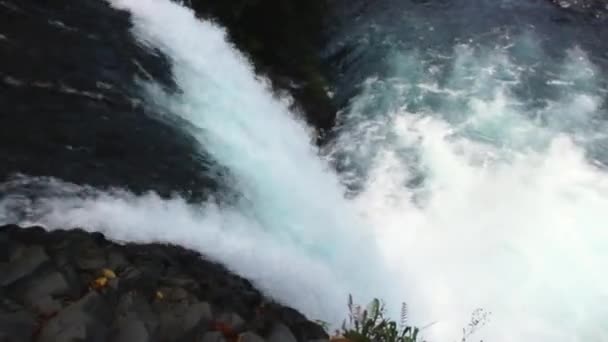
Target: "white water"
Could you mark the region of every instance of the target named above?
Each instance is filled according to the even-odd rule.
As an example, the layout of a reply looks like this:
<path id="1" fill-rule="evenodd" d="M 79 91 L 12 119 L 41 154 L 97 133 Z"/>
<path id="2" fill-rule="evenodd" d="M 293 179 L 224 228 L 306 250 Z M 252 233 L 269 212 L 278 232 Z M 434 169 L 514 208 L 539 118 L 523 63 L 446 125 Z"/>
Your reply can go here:
<path id="1" fill-rule="evenodd" d="M 364 187 L 354 199 L 368 216 L 370 226 L 374 227 L 387 262 L 407 285 L 404 292 L 418 322 L 437 322 L 426 331 L 438 340 L 453 340 L 462 318 L 477 308 L 491 312 L 486 325 L 471 339 L 489 341 L 608 341 L 608 330 L 604 323 L 608 318 L 608 276 L 602 271 L 608 264 L 608 211 L 608 174 L 597 166 L 603 163 L 585 157 L 584 147 L 605 139 L 605 125 L 601 120 L 601 96 L 591 91 L 601 75 L 578 49 L 572 49 L 564 61 L 558 84 L 573 84 L 554 93 L 560 95 L 538 108 L 526 107 L 528 99 L 517 97 L 512 91 L 530 70 L 512 63 L 507 49 L 487 50 L 458 46 L 452 63 L 447 68 L 448 80 L 438 85 L 436 70 L 414 53 L 404 52 L 394 57 L 392 77 L 388 79 L 370 79 L 344 115 L 342 132 L 331 152 L 342 156 L 356 173 L 343 173 L 344 181 Z M 429 104 L 439 95 L 439 103 Z M 408 109 L 417 105 L 415 114 Z"/>
<path id="2" fill-rule="evenodd" d="M 35 203 L 23 204 L 22 198 L 5 198 L 0 207 L 0 221 L 10 222 L 13 206 L 29 207 L 29 223 L 38 223 L 50 228 L 77 226 L 100 231 L 115 239 L 133 241 L 167 241 L 198 250 L 250 279 L 269 294 L 307 313 L 311 318 L 340 323 L 344 317 L 348 293 L 368 301 L 379 287 L 389 289 L 380 256 L 372 239 L 354 214 L 354 206 L 343 199 L 343 190 L 337 177 L 328 164 L 319 158 L 306 126 L 288 110 L 289 100 L 275 98 L 264 80 L 256 79 L 250 63 L 226 41 L 224 30 L 208 22 L 198 21 L 190 10 L 168 1 L 150 0 L 115 0 L 112 5 L 133 12 L 134 35 L 144 44 L 159 48 L 172 59 L 174 76 L 182 91 L 176 94 L 164 94 L 156 84 L 143 84 L 151 102 L 186 120 L 202 146 L 215 161 L 228 168 L 241 196 L 232 208 L 220 208 L 212 202 L 199 207 L 186 205 L 182 199 L 163 201 L 153 194 L 139 198 L 123 192 L 101 193 L 54 180 L 18 179 L 16 183 L 39 183 L 49 195 Z"/>
<path id="3" fill-rule="evenodd" d="M 505 50 L 478 56 L 467 49 L 459 50 L 449 85 L 435 85 L 432 72 L 421 79 L 410 80 L 409 56 L 398 56 L 394 62 L 398 71 L 391 80 L 371 80 L 343 118 L 344 131 L 332 147 L 331 154 L 347 156 L 363 173 L 341 175 L 343 182 L 356 182 L 364 189 L 348 201 L 339 180 L 313 148 L 306 128 L 288 111 L 286 101 L 275 99 L 261 80 L 256 80 L 248 63 L 226 43 L 223 31 L 210 23 L 196 21 L 189 11 L 165 0 L 116 0 L 113 4 L 133 12 L 136 36 L 168 54 L 173 60 L 175 77 L 183 93 L 167 95 L 147 83 L 150 99 L 190 122 L 203 147 L 221 164 L 230 169 L 243 196 L 233 208 L 209 203 L 194 207 L 179 199 L 163 200 L 152 194 L 138 197 L 119 191 L 104 193 L 56 181 L 42 180 L 43 185 L 58 193 L 32 203 L 17 197 L 6 197 L 0 201 L 0 221 L 13 221 L 10 209 L 16 205 L 30 208 L 29 218 L 48 227 L 80 226 L 104 232 L 114 239 L 133 241 L 166 241 L 197 249 L 253 280 L 269 293 L 313 317 L 337 322 L 344 317 L 346 296 L 350 291 L 364 300 L 377 295 L 392 303 L 407 300 L 413 324 L 435 323 L 423 332 L 432 341 L 458 341 L 472 311 L 480 306 L 493 315 L 472 339 L 490 341 L 608 341 L 608 276 L 602 271 L 608 263 L 608 233 L 603 229 L 608 217 L 608 175 L 585 158 L 583 147 L 604 135 L 600 125 L 593 124 L 601 103 L 596 94 L 568 89 L 568 94 L 528 114 L 509 86 L 520 81 L 520 74 L 527 72 L 511 63 Z M 581 52 L 573 51 L 571 60 L 565 60 L 563 78 L 555 82 L 592 82 L 597 73 Z M 410 112 L 411 99 L 436 94 L 446 98 L 442 105 Z M 426 178 L 416 186 L 404 185 L 421 174 Z M 379 96 L 391 104 L 387 107 L 375 106 Z M 496 82 L 495 71 L 509 75 Z M 463 67 L 473 60 L 480 68 Z M 577 71 L 590 69 L 591 75 Z"/>

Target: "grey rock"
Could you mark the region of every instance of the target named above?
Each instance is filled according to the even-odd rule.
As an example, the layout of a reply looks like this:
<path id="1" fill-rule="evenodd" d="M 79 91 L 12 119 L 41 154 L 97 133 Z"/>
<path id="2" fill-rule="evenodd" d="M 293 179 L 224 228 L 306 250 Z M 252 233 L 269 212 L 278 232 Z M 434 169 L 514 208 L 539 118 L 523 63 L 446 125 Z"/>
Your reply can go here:
<path id="1" fill-rule="evenodd" d="M 159 313 L 159 324 L 158 335 L 161 340 L 165 340 L 171 338 L 181 337 L 188 332 L 187 325 L 182 320 L 183 313 L 187 308 L 186 304 L 167 305 L 165 302 L 162 306 L 156 303 L 155 307 L 155 311 Z"/>
<path id="2" fill-rule="evenodd" d="M 15 342 L 30 341 L 36 326 L 36 320 L 34 316 L 29 313 L 22 311 L 19 312 L 5 313 L 0 312 L 0 341 Z"/>
<path id="3" fill-rule="evenodd" d="M 187 292 L 187 291 L 180 287 L 175 287 L 177 288 L 161 288 L 160 290 L 165 296 L 165 300 L 174 302 L 185 301 L 189 299 L 192 299 L 193 296 Z"/>
<path id="4" fill-rule="evenodd" d="M 67 307 L 54 317 L 48 321 L 41 331 L 38 340 L 40 342 L 58 342 L 79 340 L 97 342 L 105 341 L 107 336 L 107 325 L 104 319 L 110 311 L 103 299 L 100 295 L 94 292 L 90 292 L 78 301 Z"/>
<path id="5" fill-rule="evenodd" d="M 246 332 L 241 334 L 240 333 L 238 341 L 241 342 L 266 342 L 263 338 L 256 334 L 252 332 Z"/>
<path id="6" fill-rule="evenodd" d="M 129 263 L 124 255 L 118 251 L 113 250 L 108 253 L 107 258 L 107 263 L 109 268 L 115 269 L 117 270 L 126 268 L 129 264 Z"/>
<path id="7" fill-rule="evenodd" d="M 10 258 L 9 262 L 0 264 L 0 286 L 7 286 L 24 277 L 30 274 L 43 264 L 49 260 L 48 256 L 42 247 L 38 246 L 34 246 L 32 247 L 22 247 L 17 249 Z"/>
<path id="8" fill-rule="evenodd" d="M 75 256 L 75 260 L 76 264 L 79 269 L 91 271 L 100 269 L 105 267 L 107 263 L 106 255 L 104 254 L 102 250 L 95 248 L 96 249 L 91 248 L 84 251 Z"/>
<path id="9" fill-rule="evenodd" d="M 120 277 L 124 283 L 127 283 L 131 284 L 136 282 L 142 278 L 143 277 L 143 273 L 138 269 L 134 267 L 126 267 L 124 271 L 120 276 Z"/>
<path id="10" fill-rule="evenodd" d="M 277 323 L 273 327 L 267 339 L 268 342 L 297 342 L 297 340 L 293 334 L 288 327 L 283 324 Z"/>
<path id="11" fill-rule="evenodd" d="M 227 341 L 223 334 L 219 332 L 208 332 L 204 334 L 195 342 L 225 342 Z"/>
<path id="12" fill-rule="evenodd" d="M 216 320 L 229 326 L 235 331 L 241 331 L 244 329 L 246 322 L 237 314 L 233 312 L 225 312 L 218 316 Z"/>
<path id="13" fill-rule="evenodd" d="M 185 288 L 195 287 L 195 288 L 199 286 L 197 282 L 194 280 L 190 278 L 176 277 L 172 278 L 164 278 L 162 279 L 163 283 L 167 284 L 168 285 L 177 286 Z"/>
<path id="14" fill-rule="evenodd" d="M 64 296 L 70 294 L 72 289 L 61 272 L 53 271 L 47 272 L 31 277 L 26 278 L 27 281 L 22 285 L 23 302 L 31 309 L 40 314 L 49 315 L 58 312 L 61 308 L 61 303 L 52 297 L 57 296 Z"/>
<path id="15" fill-rule="evenodd" d="M 209 322 L 212 318 L 211 306 L 207 303 L 197 303 L 189 306 L 187 303 L 163 303 L 156 305 L 156 309 L 160 312 L 160 329 L 159 333 L 161 338 L 174 338 L 179 336 L 183 336 L 198 326 L 202 321 Z"/>
<path id="16" fill-rule="evenodd" d="M 8 298 L 5 297 L 0 294 L 0 313 L 4 313 L 20 311 L 24 309 L 23 305 L 19 304 L 15 300 Z"/>
<path id="17" fill-rule="evenodd" d="M 24 294 L 25 301 L 44 296 L 53 295 L 67 295 L 70 291 L 70 286 L 61 272 L 52 271 L 32 278 L 27 282 Z"/>
<path id="18" fill-rule="evenodd" d="M 117 342 L 146 342 L 150 341 L 150 335 L 147 329 L 145 324 L 138 318 L 134 315 L 130 315 L 129 317 L 121 318 L 116 321 L 114 325 L 110 340 Z"/>
<path id="19" fill-rule="evenodd" d="M 120 283 L 120 279 L 118 278 L 113 278 L 115 279 L 110 279 L 108 282 L 108 287 L 114 290 L 118 290 L 119 288 Z"/>
<path id="20" fill-rule="evenodd" d="M 200 302 L 202 303 L 197 303 L 189 307 L 185 315 L 184 316 L 186 320 L 192 323 L 194 322 L 198 323 L 203 322 L 212 322 L 213 318 L 212 308 L 210 304 L 205 302 Z"/>
<path id="21" fill-rule="evenodd" d="M 51 315 L 61 310 L 62 306 L 59 301 L 54 299 L 51 296 L 47 295 L 46 296 L 38 297 L 34 299 L 30 299 L 28 302 L 28 306 L 33 309 L 37 313 L 42 315 L 47 316 Z"/>
<path id="22" fill-rule="evenodd" d="M 131 291 L 120 297 L 114 313 L 120 317 L 126 317 L 130 315 L 135 315 L 144 322 L 148 331 L 152 332 L 157 330 L 159 323 L 159 317 L 153 310 L 151 305 L 141 293 L 133 291 Z"/>

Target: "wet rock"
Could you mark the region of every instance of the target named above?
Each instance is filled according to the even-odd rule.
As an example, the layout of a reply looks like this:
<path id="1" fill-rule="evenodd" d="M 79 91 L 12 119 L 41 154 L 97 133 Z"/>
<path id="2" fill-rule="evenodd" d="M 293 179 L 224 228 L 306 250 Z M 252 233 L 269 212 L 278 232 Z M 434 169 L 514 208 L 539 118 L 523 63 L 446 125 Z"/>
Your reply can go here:
<path id="1" fill-rule="evenodd" d="M 268 336 L 275 341 L 290 342 L 295 340 L 303 342 L 327 337 L 325 332 L 298 312 L 268 300 L 246 280 L 232 274 L 222 266 L 203 259 L 201 255 L 175 246 L 153 245 L 118 245 L 105 240 L 104 236 L 78 231 L 57 231 L 49 232 L 0 226 L 0 236 L 7 250 L 16 251 L 8 254 L 4 259 L 20 263 L 21 258 L 9 258 L 14 255 L 46 255 L 37 267 L 8 286 L 0 287 L 0 336 L 24 342 L 30 334 L 35 334 L 38 341 L 71 341 L 75 340 L 94 341 L 199 341 L 208 340 L 231 341 L 239 337 L 256 342 L 260 336 Z M 96 249 L 122 256 L 120 263 L 126 266 L 120 271 L 108 268 L 85 269 L 71 257 L 70 251 L 77 251 L 84 246 L 92 246 Z M 91 281 L 104 277 L 106 284 L 96 289 L 90 287 Z M 20 326 L 19 337 L 10 332 Z M 46 251 L 46 254 L 31 251 Z"/>
<path id="2" fill-rule="evenodd" d="M 116 321 L 112 329 L 110 336 L 110 341 L 121 342 L 146 342 L 151 340 L 150 335 L 143 321 L 133 316 L 128 316 L 130 317 L 122 318 Z"/>
<path id="3" fill-rule="evenodd" d="M 208 332 L 204 334 L 198 339 L 197 338 L 197 342 L 227 342 L 226 338 L 224 337 L 222 333 L 218 332 Z"/>
<path id="4" fill-rule="evenodd" d="M 276 90 L 289 92 L 303 111 L 308 123 L 322 132 L 332 129 L 337 109 L 326 92 L 328 84 L 322 63 L 318 54 L 324 41 L 324 21 L 330 12 L 328 0 L 295 1 L 291 0 L 270 0 L 260 1 L 242 0 L 228 1 L 190 0 L 191 6 L 201 16 L 214 18 L 227 27 L 230 37 L 242 51 L 249 55 L 258 72 L 270 79 Z"/>
<path id="5" fill-rule="evenodd" d="M 24 294 L 25 301 L 34 300 L 39 297 L 50 296 L 60 296 L 70 294 L 71 289 L 63 274 L 56 271 L 52 271 L 33 277 L 29 280 L 27 284 L 24 284 L 25 289 Z"/>
<path id="6" fill-rule="evenodd" d="M 213 320 L 212 307 L 207 303 L 196 303 L 189 308 L 186 314 L 186 320 L 193 322 L 195 321 L 207 323 Z"/>
<path id="7" fill-rule="evenodd" d="M 74 257 L 76 265 L 79 269 L 88 271 L 92 271 L 101 269 L 107 266 L 106 253 L 100 248 L 89 242 L 87 245 L 81 246 Z"/>
<path id="8" fill-rule="evenodd" d="M 131 317 L 139 319 L 145 324 L 147 331 L 152 332 L 156 332 L 160 323 L 158 315 L 153 309 L 149 301 L 139 292 L 132 291 L 124 294 L 118 301 L 118 303 L 115 309 L 115 319 L 120 320 L 126 317 Z"/>
<path id="9" fill-rule="evenodd" d="M 142 271 L 133 266 L 126 268 L 121 275 L 121 277 L 124 286 L 129 287 L 130 285 L 134 285 L 139 282 L 144 281 L 145 277 L 145 276 Z"/>
<path id="10" fill-rule="evenodd" d="M 279 320 L 289 327 L 290 330 L 299 341 L 303 341 L 321 338 L 328 338 L 328 334 L 325 331 L 322 326 L 309 320 L 303 315 L 294 309 L 274 304 L 267 304 L 267 309 L 277 314 L 276 320 Z"/>
<path id="11" fill-rule="evenodd" d="M 39 267 L 49 260 L 48 256 L 42 247 L 38 246 L 27 247 L 23 246 L 19 246 L 12 254 L 8 262 L 0 264 L 0 286 L 7 286 L 33 272 Z"/>
<path id="12" fill-rule="evenodd" d="M 56 342 L 80 340 L 87 341 L 106 341 L 108 330 L 108 322 L 111 316 L 111 311 L 107 304 L 100 295 L 94 292 L 90 292 L 78 301 L 72 304 L 57 314 L 55 317 L 51 318 L 41 330 L 38 341 L 43 342 Z"/>
<path id="13" fill-rule="evenodd" d="M 159 290 L 163 295 L 165 300 L 173 302 L 192 302 L 194 298 L 193 296 L 181 287 L 174 288 L 162 288 Z"/>
<path id="14" fill-rule="evenodd" d="M 265 340 L 263 338 L 256 334 L 252 332 L 246 332 L 239 335 L 239 342 L 265 342 Z"/>
<path id="15" fill-rule="evenodd" d="M 226 312 L 221 314 L 217 317 L 215 321 L 224 324 L 232 329 L 232 331 L 237 332 L 237 333 L 243 330 L 245 327 L 246 322 L 237 314 L 233 312 Z"/>
<path id="16" fill-rule="evenodd" d="M 191 291 L 194 289 L 195 290 L 199 288 L 200 286 L 194 279 L 188 278 L 184 278 L 180 276 L 176 276 L 176 277 L 169 278 L 165 278 L 161 279 L 161 282 L 166 285 L 172 286 L 176 286 L 185 288 Z"/>
<path id="17" fill-rule="evenodd" d="M 123 270 L 130 265 L 128 261 L 124 255 L 118 251 L 114 250 L 110 250 L 107 254 L 107 266 L 112 269 L 119 271 Z"/>
<path id="18" fill-rule="evenodd" d="M 290 326 L 291 330 L 298 339 L 303 341 L 308 340 L 323 339 L 328 337 L 327 332 L 317 323 L 304 319 L 303 319 L 295 323 Z"/>
<path id="19" fill-rule="evenodd" d="M 288 327 L 283 324 L 278 323 L 274 325 L 267 338 L 267 342 L 297 342 L 296 338 L 293 334 Z"/>
<path id="20" fill-rule="evenodd" d="M 36 297 L 28 300 L 27 302 L 28 306 L 34 310 L 37 313 L 43 316 L 50 316 L 61 310 L 62 306 L 60 301 L 56 300 L 49 295 L 44 295 L 46 296 Z"/>
<path id="21" fill-rule="evenodd" d="M 208 303 L 197 303 L 193 305 L 189 305 L 185 303 L 173 303 L 169 304 L 156 304 L 156 310 L 159 314 L 160 325 L 159 330 L 159 335 L 161 339 L 172 339 L 186 335 L 193 331 L 203 320 L 206 322 L 211 321 L 212 317 L 211 308 Z"/>
<path id="22" fill-rule="evenodd" d="M 34 315 L 25 311 L 9 312 L 4 312 L 0 311 L 0 341 L 13 342 L 30 341 L 36 328 L 36 319 Z"/>

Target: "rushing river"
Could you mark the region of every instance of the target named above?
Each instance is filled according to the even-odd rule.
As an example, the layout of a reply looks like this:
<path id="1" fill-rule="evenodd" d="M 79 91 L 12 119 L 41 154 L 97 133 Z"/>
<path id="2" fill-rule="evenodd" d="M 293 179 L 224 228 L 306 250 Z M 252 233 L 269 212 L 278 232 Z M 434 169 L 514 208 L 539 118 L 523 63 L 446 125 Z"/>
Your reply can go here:
<path id="1" fill-rule="evenodd" d="M 256 77 L 249 62 L 227 42 L 223 28 L 197 20 L 189 10 L 167 0 L 114 0 L 111 5 L 132 12 L 133 35 L 142 45 L 167 55 L 178 92 L 150 80 L 136 82 L 149 106 L 160 109 L 181 130 L 194 138 L 200 149 L 227 172 L 215 180 L 233 190 L 224 199 L 221 193 L 197 205 L 176 196 L 166 200 L 153 193 L 139 195 L 120 189 L 104 190 L 55 178 L 15 177 L 0 186 L 0 221 L 43 225 L 49 228 L 83 227 L 121 241 L 164 241 L 194 248 L 251 280 L 269 294 L 313 317 L 339 324 L 346 314 L 346 297 L 351 292 L 362 302 L 378 296 L 387 302 L 391 314 L 398 316 L 402 300 L 408 304 L 410 323 L 424 327 L 423 334 L 428 341 L 456 341 L 465 336 L 474 341 L 608 341 L 608 226 L 608 191 L 607 58 L 608 25 L 603 19 L 565 13 L 546 1 L 380 1 L 368 5 L 344 6 L 344 17 L 336 23 L 325 55 L 334 62 L 336 101 L 344 104 L 331 139 L 320 149 L 314 145 L 310 129 L 289 109 L 290 99 L 275 97 L 264 80 Z M 468 327 L 472 317 L 484 319 L 474 330 Z"/>

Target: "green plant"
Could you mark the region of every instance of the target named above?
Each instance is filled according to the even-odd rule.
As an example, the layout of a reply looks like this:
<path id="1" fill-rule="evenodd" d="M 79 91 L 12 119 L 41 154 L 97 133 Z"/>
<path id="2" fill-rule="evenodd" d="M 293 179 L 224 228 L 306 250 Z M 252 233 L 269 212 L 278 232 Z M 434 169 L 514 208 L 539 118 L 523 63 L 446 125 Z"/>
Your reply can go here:
<path id="1" fill-rule="evenodd" d="M 325 331 L 329 331 L 330 327 L 330 324 L 328 322 L 321 320 L 320 320 L 316 319 L 318 320 L 314 320 L 312 321 L 322 327 Z"/>
<path id="2" fill-rule="evenodd" d="M 403 302 L 402 307 L 401 320 L 399 324 L 385 317 L 385 304 L 378 299 L 374 299 L 364 310 L 358 305 L 353 304 L 353 300 L 352 295 L 349 295 L 348 302 L 349 315 L 348 322 L 344 321 L 342 328 L 342 335 L 351 342 L 417 342 L 419 335 L 419 328 L 414 327 L 407 325 L 407 305 Z"/>

